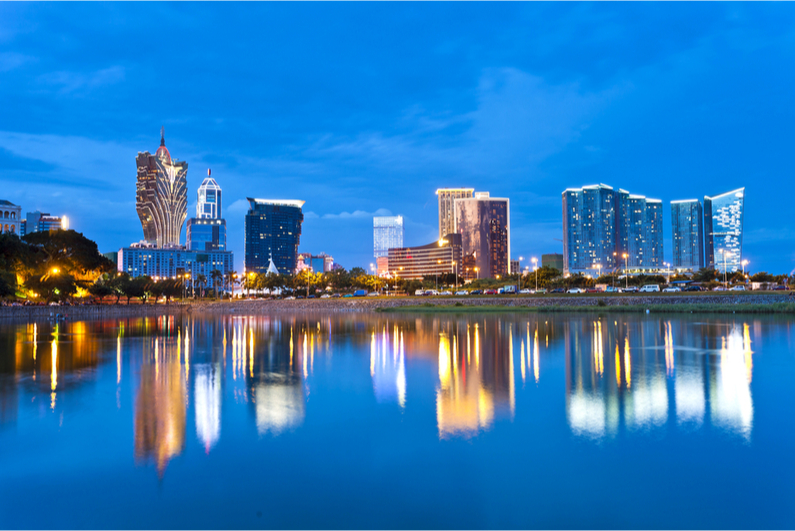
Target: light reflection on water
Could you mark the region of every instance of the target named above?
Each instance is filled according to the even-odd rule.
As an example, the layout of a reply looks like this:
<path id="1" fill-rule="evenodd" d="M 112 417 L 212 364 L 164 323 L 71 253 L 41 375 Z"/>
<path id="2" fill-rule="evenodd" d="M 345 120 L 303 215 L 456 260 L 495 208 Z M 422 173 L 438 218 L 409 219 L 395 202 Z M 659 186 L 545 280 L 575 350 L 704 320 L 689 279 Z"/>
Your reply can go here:
<path id="1" fill-rule="evenodd" d="M 133 458 L 138 467 L 151 467 L 162 480 L 170 463 L 181 456 L 194 443 L 209 457 L 230 437 L 228 444 L 240 445 L 241 423 L 251 425 L 257 438 L 328 434 L 335 421 L 317 414 L 355 406 L 361 423 L 373 423 L 392 406 L 407 420 L 423 424 L 435 408 L 436 442 L 476 441 L 487 433 L 508 436 L 516 423 L 553 432 L 562 423 L 572 439 L 600 445 L 653 432 L 693 434 L 715 429 L 750 447 L 754 439 L 754 370 L 759 364 L 757 348 L 766 332 L 788 338 L 793 323 L 767 318 L 681 318 L 621 317 L 556 314 L 552 316 L 429 316 L 325 315 L 234 317 L 210 319 L 173 316 L 83 323 L 3 325 L 0 340 L 6 347 L 0 359 L 0 438 L 26 437 L 8 428 L 20 422 L 30 425 L 46 422 L 47 414 L 59 417 L 60 425 L 86 409 L 101 424 L 100 404 L 72 399 L 89 386 L 113 385 L 112 409 L 131 407 Z M 427 433 L 418 428 L 406 428 L 414 440 L 427 442 Z M 369 394 L 362 394 L 357 383 L 368 380 Z M 546 425 L 538 420 L 543 411 L 550 411 Z M 566 403 L 559 415 L 555 404 Z"/>

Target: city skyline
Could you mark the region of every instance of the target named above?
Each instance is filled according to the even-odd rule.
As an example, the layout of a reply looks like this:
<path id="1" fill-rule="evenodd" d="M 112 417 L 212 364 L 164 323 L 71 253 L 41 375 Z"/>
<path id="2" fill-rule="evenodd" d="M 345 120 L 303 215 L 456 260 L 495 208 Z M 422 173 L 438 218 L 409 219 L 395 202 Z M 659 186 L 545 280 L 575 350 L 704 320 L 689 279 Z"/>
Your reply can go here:
<path id="1" fill-rule="evenodd" d="M 729 190 L 759 182 L 775 186 L 787 170 L 785 128 L 790 108 L 775 97 L 757 100 L 758 82 L 778 95 L 787 85 L 788 73 L 760 67 L 759 53 L 785 64 L 792 50 L 786 27 L 795 14 L 791 7 L 678 5 L 664 11 L 655 6 L 428 5 L 324 6 L 309 14 L 304 28 L 291 26 L 300 6 L 251 6 L 252 11 L 285 28 L 254 44 L 257 53 L 279 47 L 285 54 L 268 76 L 246 68 L 248 79 L 237 73 L 233 32 L 251 33 L 254 26 L 239 22 L 243 7 L 231 5 L 196 7 L 191 29 L 181 25 L 163 40 L 131 23 L 131 6 L 65 6 L 5 5 L 0 13 L 7 22 L 0 67 L 7 82 L 0 89 L 9 110 L 0 120 L 0 162 L 9 192 L 4 198 L 24 208 L 68 215 L 71 227 L 98 242 L 101 251 L 111 251 L 140 239 L 140 226 L 131 211 L 130 155 L 147 146 L 162 123 L 169 129 L 169 148 L 197 169 L 211 167 L 224 182 L 229 249 L 242 256 L 246 195 L 263 188 L 272 197 L 303 197 L 308 206 L 300 251 L 325 248 L 346 268 L 370 264 L 371 217 L 401 213 L 405 221 L 407 246 L 427 243 L 438 235 L 438 210 L 433 191 L 449 185 L 489 190 L 512 201 L 512 254 L 525 256 L 561 252 L 560 189 L 583 182 L 625 182 L 666 203 L 684 197 L 701 197 L 715 188 Z M 790 272 L 795 266 L 795 233 L 780 219 L 785 197 L 752 191 L 746 206 L 751 216 L 744 232 L 743 251 L 753 271 Z M 416 37 L 407 53 L 379 20 L 420 15 L 434 22 L 437 32 L 409 24 Z M 384 55 L 363 54 L 334 39 L 338 31 L 349 32 L 354 14 L 378 30 L 364 38 Z M 158 40 L 158 53 L 187 66 L 179 82 L 193 88 L 188 92 L 154 80 L 168 77 L 165 64 L 149 62 L 149 49 L 128 43 Z M 556 29 L 572 17 L 588 48 L 556 42 Z M 661 47 L 643 30 L 652 26 L 680 28 L 669 47 Z M 460 28 L 448 21 L 458 18 L 486 20 L 513 37 L 498 42 L 490 25 Z M 316 58 L 299 45 L 306 32 L 332 43 Z M 604 36 L 590 19 L 610 17 L 621 30 Z M 186 6 L 152 5 L 151 12 L 178 19 Z M 324 65 L 332 56 L 344 75 L 326 77 Z M 671 235 L 664 235 L 665 262 L 673 261 Z M 518 37 L 517 29 L 530 24 L 539 31 L 532 37 Z M 204 175 L 188 172 L 188 188 L 195 190 Z M 208 55 L 228 58 L 197 67 L 197 59 Z M 210 27 L 218 39 L 209 44 L 197 36 Z M 749 39 L 758 44 L 750 56 L 738 53 Z M 98 22 L 108 17 L 119 19 L 112 32 Z M 605 61 L 581 61 L 582 53 L 604 55 Z M 215 101 L 212 111 L 197 110 L 197 101 Z M 412 90 L 404 87 L 415 71 L 422 74 Z M 731 112 L 711 106 L 717 94 Z M 71 43 L 57 48 L 42 34 Z M 549 29 L 533 26 L 539 18 L 550 20 Z M 671 227 L 670 210 L 664 209 L 663 227 Z M 419 58 L 409 63 L 397 59 L 406 53 Z M 39 27 L 36 40 L 24 28 Z M 341 97 L 355 88 L 355 101 Z M 755 40 L 760 27 L 766 28 L 763 40 Z M 329 29 L 328 20 L 339 21 L 338 29 Z M 373 70 L 380 82 L 362 75 Z M 190 193 L 187 208 L 194 211 L 194 198 Z M 752 115 L 741 110 L 761 105 Z"/>

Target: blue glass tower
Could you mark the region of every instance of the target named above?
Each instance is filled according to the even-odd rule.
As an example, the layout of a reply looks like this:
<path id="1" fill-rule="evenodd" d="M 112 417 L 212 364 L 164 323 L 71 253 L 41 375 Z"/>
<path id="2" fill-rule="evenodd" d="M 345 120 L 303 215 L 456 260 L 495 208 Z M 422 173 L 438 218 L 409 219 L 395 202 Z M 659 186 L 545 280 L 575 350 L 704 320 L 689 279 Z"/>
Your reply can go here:
<path id="1" fill-rule="evenodd" d="M 696 270 L 704 267 L 703 221 L 702 205 L 697 199 L 675 201 L 671 202 L 672 235 L 673 253 L 673 268 Z"/>
<path id="2" fill-rule="evenodd" d="M 245 219 L 245 271 L 263 273 L 267 272 L 271 258 L 280 274 L 293 274 L 296 270 L 303 217 L 302 208 L 304 201 L 296 200 L 271 200 L 247 198 L 251 205 Z"/>
<path id="3" fill-rule="evenodd" d="M 741 268 L 742 256 L 742 242 L 744 199 L 744 187 L 717 196 L 704 198 L 704 225 L 706 245 L 706 254 L 707 266 L 723 271 L 735 272 Z"/>

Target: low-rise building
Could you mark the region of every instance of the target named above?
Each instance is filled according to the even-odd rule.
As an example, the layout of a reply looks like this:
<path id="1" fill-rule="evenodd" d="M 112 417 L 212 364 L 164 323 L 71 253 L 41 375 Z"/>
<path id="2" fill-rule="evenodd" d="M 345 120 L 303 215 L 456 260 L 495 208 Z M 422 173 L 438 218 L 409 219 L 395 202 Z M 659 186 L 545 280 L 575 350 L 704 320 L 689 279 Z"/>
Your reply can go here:
<path id="1" fill-rule="evenodd" d="M 162 278 L 173 278 L 180 274 L 189 273 L 193 279 L 199 274 L 203 274 L 209 283 L 213 270 L 218 270 L 224 275 L 234 271 L 234 259 L 232 251 L 195 251 L 175 246 L 159 248 L 153 245 L 147 245 L 146 242 L 120 249 L 118 253 L 117 267 L 119 271 L 128 273 L 131 277 L 146 276 Z"/>
<path id="2" fill-rule="evenodd" d="M 20 232 L 21 214 L 21 206 L 16 205 L 6 200 L 0 200 L 0 230 L 4 233 L 8 233 L 17 234 L 21 236 Z"/>
<path id="3" fill-rule="evenodd" d="M 548 254 L 542 254 L 541 263 L 541 267 L 551 267 L 558 270 L 563 271 L 564 265 L 563 255 L 559 253 L 552 253 Z"/>
<path id="4" fill-rule="evenodd" d="M 389 274 L 402 279 L 422 279 L 423 277 L 441 274 L 456 273 L 463 277 L 461 234 L 449 234 L 440 240 L 422 246 L 388 249 L 388 260 Z"/>

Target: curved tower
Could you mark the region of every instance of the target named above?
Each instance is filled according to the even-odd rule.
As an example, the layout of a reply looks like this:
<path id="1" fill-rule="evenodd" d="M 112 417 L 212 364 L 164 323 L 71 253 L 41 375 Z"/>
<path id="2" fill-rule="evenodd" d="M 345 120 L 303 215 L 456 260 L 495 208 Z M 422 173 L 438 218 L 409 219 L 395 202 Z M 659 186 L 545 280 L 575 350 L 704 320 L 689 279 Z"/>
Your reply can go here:
<path id="1" fill-rule="evenodd" d="M 161 143 L 154 156 L 147 152 L 139 152 L 136 159 L 137 175 L 136 209 L 142 224 L 145 239 L 158 247 L 175 246 L 180 244 L 182 226 L 187 216 L 187 182 L 186 178 L 188 163 L 172 160 L 164 140 L 164 129 L 161 127 Z"/>

